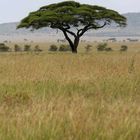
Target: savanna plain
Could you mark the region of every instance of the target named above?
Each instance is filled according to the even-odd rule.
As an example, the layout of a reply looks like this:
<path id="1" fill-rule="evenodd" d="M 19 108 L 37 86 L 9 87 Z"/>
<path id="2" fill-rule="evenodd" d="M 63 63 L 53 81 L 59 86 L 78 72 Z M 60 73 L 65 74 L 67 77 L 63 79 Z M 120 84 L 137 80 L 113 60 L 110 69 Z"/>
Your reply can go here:
<path id="1" fill-rule="evenodd" d="M 121 52 L 116 49 L 119 44 L 108 44 L 117 50 L 109 52 L 102 52 L 92 51 L 88 53 L 84 52 L 82 46 L 77 55 L 68 52 L 64 53 L 56 52 L 55 53 L 46 51 L 39 53 L 30 52 L 26 53 L 20 52 L 16 52 L 0 53 L 0 140 L 140 140 L 140 50 L 139 52 L 140 43 L 131 43 L 127 44 L 129 47 L 127 52 Z"/>

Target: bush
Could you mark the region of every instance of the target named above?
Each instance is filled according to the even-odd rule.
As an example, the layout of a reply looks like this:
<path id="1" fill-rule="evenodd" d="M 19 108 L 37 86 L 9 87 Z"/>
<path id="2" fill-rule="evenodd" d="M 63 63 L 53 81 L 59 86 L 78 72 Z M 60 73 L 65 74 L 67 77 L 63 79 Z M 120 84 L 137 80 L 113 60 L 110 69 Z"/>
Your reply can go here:
<path id="1" fill-rule="evenodd" d="M 69 45 L 62 45 L 64 44 L 60 45 L 59 50 L 60 51 L 71 51 L 71 49 Z"/>
<path id="2" fill-rule="evenodd" d="M 126 45 L 122 45 L 120 51 L 127 51 L 128 47 Z"/>
<path id="3" fill-rule="evenodd" d="M 24 51 L 31 51 L 31 45 L 25 45 L 24 47 Z"/>
<path id="4" fill-rule="evenodd" d="M 0 52 L 8 52 L 10 48 L 3 43 L 0 43 Z"/>
<path id="5" fill-rule="evenodd" d="M 105 51 L 112 51 L 112 48 L 108 47 L 109 48 L 105 48 Z"/>
<path id="6" fill-rule="evenodd" d="M 92 46 L 91 45 L 87 45 L 85 48 L 86 52 L 92 51 L 91 50 Z"/>
<path id="7" fill-rule="evenodd" d="M 101 43 L 103 44 L 98 44 L 97 49 L 99 51 L 105 51 L 107 47 L 107 43 Z"/>
<path id="8" fill-rule="evenodd" d="M 56 45 L 51 45 L 49 49 L 49 51 L 57 51 L 57 49 L 58 49 Z"/>
<path id="9" fill-rule="evenodd" d="M 37 44 L 34 49 L 35 52 L 41 52 L 42 50 L 42 48 L 41 50 Z"/>
<path id="10" fill-rule="evenodd" d="M 7 39 L 6 41 L 5 39 L 4 43 L 8 43 Z"/>
<path id="11" fill-rule="evenodd" d="M 14 47 L 14 51 L 16 52 L 21 51 L 21 47 L 19 45 L 15 44 Z"/>
<path id="12" fill-rule="evenodd" d="M 97 50 L 100 51 L 113 51 L 112 48 L 108 47 L 107 48 L 107 43 L 102 43 L 104 44 L 100 44 L 97 46 Z"/>

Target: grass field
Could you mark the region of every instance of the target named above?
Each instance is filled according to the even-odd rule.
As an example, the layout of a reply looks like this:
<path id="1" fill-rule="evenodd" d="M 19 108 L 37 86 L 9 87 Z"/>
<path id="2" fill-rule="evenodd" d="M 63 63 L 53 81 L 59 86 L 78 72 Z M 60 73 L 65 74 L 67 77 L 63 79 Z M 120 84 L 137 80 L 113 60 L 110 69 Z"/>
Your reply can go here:
<path id="1" fill-rule="evenodd" d="M 70 53 L 41 53 L 37 55 L 33 53 L 10 53 L 0 54 L 0 140 L 140 140 L 140 53 L 134 51 L 119 53 L 121 52 L 106 52 L 100 53 L 96 52 L 87 54 L 81 53 L 74 55 Z"/>

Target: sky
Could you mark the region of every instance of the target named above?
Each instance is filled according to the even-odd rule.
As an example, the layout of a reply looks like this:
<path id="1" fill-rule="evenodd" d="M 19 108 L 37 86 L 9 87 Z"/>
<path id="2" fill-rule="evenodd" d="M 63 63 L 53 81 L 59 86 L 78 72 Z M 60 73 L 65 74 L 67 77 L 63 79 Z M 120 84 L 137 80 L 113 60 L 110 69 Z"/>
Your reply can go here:
<path id="1" fill-rule="evenodd" d="M 29 12 L 37 10 L 42 6 L 58 2 L 65 1 L 63 0 L 0 0 L 0 23 L 5 23 L 19 21 L 23 18 L 29 14 Z M 122 13 L 135 12 L 140 12 L 140 0 L 74 0 L 78 2 L 85 3 L 95 5 L 103 6 L 107 8 L 115 10 L 122 14 Z"/>

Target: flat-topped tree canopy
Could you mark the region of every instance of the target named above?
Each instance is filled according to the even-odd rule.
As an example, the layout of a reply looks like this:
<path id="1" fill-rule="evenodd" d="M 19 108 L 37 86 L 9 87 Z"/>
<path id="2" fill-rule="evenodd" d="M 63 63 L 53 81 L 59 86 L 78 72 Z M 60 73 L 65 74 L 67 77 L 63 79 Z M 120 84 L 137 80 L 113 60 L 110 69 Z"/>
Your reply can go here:
<path id="1" fill-rule="evenodd" d="M 34 12 L 32 12 L 25 18 L 20 23 L 17 28 L 24 28 L 22 27 L 29 28 L 38 29 L 44 27 L 48 27 L 56 29 L 60 29 L 64 34 L 70 45 L 73 52 L 77 52 L 77 49 L 79 42 L 80 37 L 87 31 L 91 29 L 97 29 L 95 30 L 102 28 L 107 25 L 109 25 L 112 23 L 116 23 L 116 25 L 121 26 L 126 26 L 126 18 L 117 12 L 113 10 L 107 9 L 106 8 L 94 5 L 82 4 L 79 3 L 74 1 L 64 1 L 66 2 L 62 2 L 49 5 L 41 7 L 40 9 Z M 74 37 L 74 41 L 72 41 L 68 34 L 72 35 Z M 76 28 L 76 32 L 69 30 L 74 27 Z"/>

